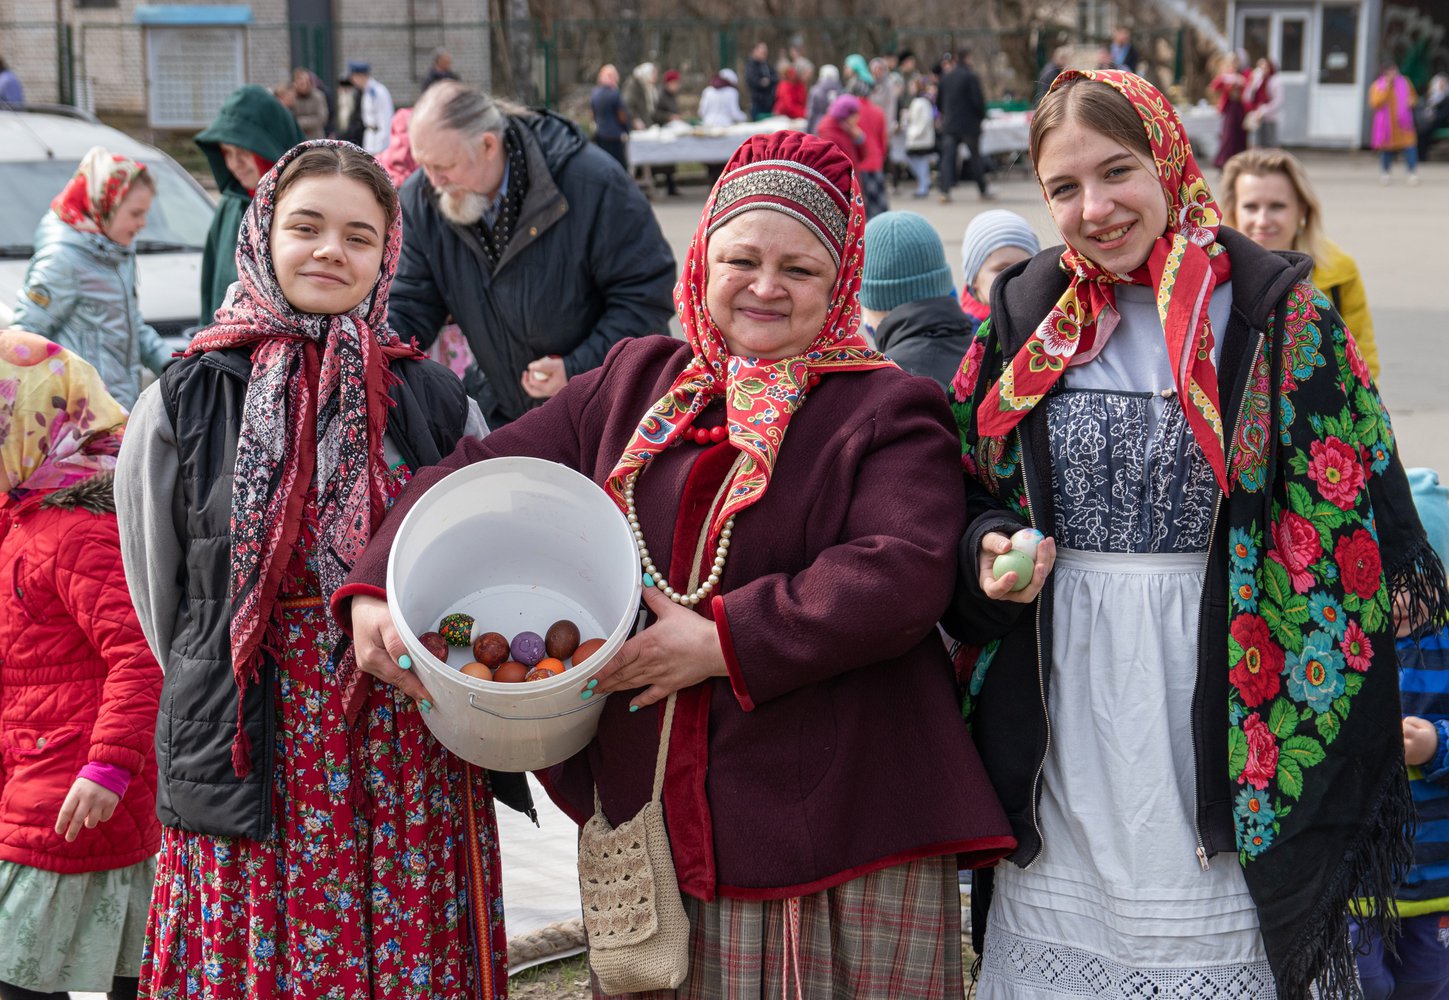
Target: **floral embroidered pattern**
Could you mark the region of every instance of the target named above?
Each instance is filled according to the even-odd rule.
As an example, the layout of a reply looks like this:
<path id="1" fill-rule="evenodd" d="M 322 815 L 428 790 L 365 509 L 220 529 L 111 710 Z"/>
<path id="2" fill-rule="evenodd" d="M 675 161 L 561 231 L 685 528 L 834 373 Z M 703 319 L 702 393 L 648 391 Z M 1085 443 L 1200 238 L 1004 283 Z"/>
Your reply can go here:
<path id="1" fill-rule="evenodd" d="M 1273 521 L 1266 536 L 1256 528 L 1230 531 L 1230 686 L 1229 774 L 1242 788 L 1235 801 L 1238 848 L 1245 864 L 1272 846 L 1314 766 L 1321 763 L 1349 717 L 1374 655 L 1371 635 L 1390 626 L 1389 599 L 1366 487 L 1382 454 L 1385 468 L 1393 444 L 1377 393 L 1351 362 L 1356 349 L 1341 327 L 1320 324 L 1330 307 L 1310 286 L 1300 285 L 1288 298 L 1282 361 L 1284 394 L 1328 372 L 1323 343 L 1327 332 L 1342 375 L 1337 391 L 1343 403 L 1339 411 L 1300 419 L 1287 399 L 1280 411 L 1280 435 L 1290 476 L 1273 503 Z M 1235 450 L 1234 471 L 1244 490 L 1262 491 L 1268 407 L 1267 358 L 1255 357 Z"/>

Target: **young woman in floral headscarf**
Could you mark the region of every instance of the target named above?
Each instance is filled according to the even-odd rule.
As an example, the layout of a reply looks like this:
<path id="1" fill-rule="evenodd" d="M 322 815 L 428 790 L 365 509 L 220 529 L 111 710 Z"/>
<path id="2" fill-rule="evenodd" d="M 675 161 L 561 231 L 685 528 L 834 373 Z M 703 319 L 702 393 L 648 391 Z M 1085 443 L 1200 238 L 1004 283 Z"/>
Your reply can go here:
<path id="1" fill-rule="evenodd" d="M 973 514 L 962 551 L 975 566 L 960 583 L 951 629 L 982 648 L 961 658 L 977 742 L 1021 845 L 973 894 L 985 999 L 1147 995 L 1254 998 L 1358 995 L 1344 914 L 1356 896 L 1385 904 L 1410 853 L 1405 827 L 1412 814 L 1403 767 L 1389 594 L 1409 590 L 1433 613 L 1445 609 L 1442 572 L 1415 516 L 1383 408 L 1365 365 L 1331 303 L 1308 283 L 1309 258 L 1274 255 L 1224 227 L 1171 104 L 1140 77 L 1112 71 L 1062 74 L 1032 121 L 1032 161 L 1067 250 L 1040 255 L 1006 273 L 954 386 Z M 1045 533 L 1030 581 L 992 574 L 992 562 L 1028 522 Z"/>
<path id="2" fill-rule="evenodd" d="M 388 546 L 405 509 L 448 472 L 484 458 L 518 453 L 563 462 L 603 486 L 638 525 L 650 623 L 578 697 L 607 698 L 593 743 L 547 775 L 552 796 L 580 824 L 594 812 L 594 786 L 612 826 L 633 817 L 649 798 L 662 725 L 671 735 L 662 798 L 672 852 L 690 923 L 691 968 L 682 985 L 649 996 L 699 998 L 787 995 L 961 997 L 957 865 L 994 862 L 1012 843 L 955 704 L 949 665 L 934 623 L 951 595 L 957 530 L 963 523 L 953 427 L 933 382 L 908 375 L 867 347 L 859 329 L 864 207 L 850 162 L 830 142 L 786 131 L 752 138 L 735 154 L 706 205 L 675 296 L 687 341 L 655 336 L 620 343 L 601 368 L 574 379 L 553 401 L 416 477 L 337 596 L 351 618 L 361 668 L 392 678 L 403 650 L 382 599 Z"/>
<path id="3" fill-rule="evenodd" d="M 145 165 L 96 146 L 83 157 L 76 173 L 52 202 L 36 233 L 36 250 L 21 288 L 13 323 L 66 347 L 96 367 L 112 397 L 128 408 L 138 397 L 143 367 L 159 374 L 170 356 L 158 332 L 141 317 L 137 292 L 134 241 L 144 227 L 155 194 L 155 182 Z"/>
<path id="4" fill-rule="evenodd" d="M 115 1000 L 134 998 L 160 830 L 155 815 L 155 766 L 152 740 L 162 677 L 133 609 L 122 567 L 112 482 L 126 412 L 109 396 L 95 368 L 59 345 L 22 330 L 0 331 L 0 580 L 0 726 L 5 764 L 0 773 L 0 974 L 2 1000 L 63 1000 L 71 991 L 107 993 Z"/>
<path id="5" fill-rule="evenodd" d="M 237 254 L 239 282 L 225 307 L 135 408 L 116 478 L 126 566 L 143 628 L 166 674 L 156 742 L 163 841 L 142 971 L 142 995 L 170 998 L 205 992 L 212 997 L 474 998 L 506 995 L 506 973 L 496 838 L 487 776 L 440 749 L 420 716 L 431 708 L 413 678 L 391 687 L 362 674 L 327 605 L 411 470 L 435 462 L 482 425 L 456 378 L 400 341 L 387 325 L 388 292 L 401 241 L 395 189 L 374 159 L 347 143 L 316 139 L 290 150 L 262 179 L 241 226 Z"/>

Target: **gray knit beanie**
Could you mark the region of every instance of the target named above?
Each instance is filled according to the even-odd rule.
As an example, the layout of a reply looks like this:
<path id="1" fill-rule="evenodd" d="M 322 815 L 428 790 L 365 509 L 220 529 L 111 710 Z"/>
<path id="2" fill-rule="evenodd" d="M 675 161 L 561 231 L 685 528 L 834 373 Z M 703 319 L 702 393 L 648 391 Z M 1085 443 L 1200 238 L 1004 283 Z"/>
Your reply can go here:
<path id="1" fill-rule="evenodd" d="M 923 299 L 953 295 L 954 291 L 952 276 L 939 235 L 923 216 L 909 211 L 893 211 L 880 214 L 868 222 L 864 232 L 865 252 L 860 295 L 861 306 L 874 311 L 888 312 L 903 304 Z"/>
<path id="2" fill-rule="evenodd" d="M 997 209 L 984 212 L 973 218 L 966 229 L 962 245 L 964 287 L 969 290 L 974 287 L 976 277 L 988 257 L 997 250 L 1007 247 L 1018 247 L 1033 257 L 1040 249 L 1038 238 L 1027 221 L 1019 215 L 1009 210 Z"/>

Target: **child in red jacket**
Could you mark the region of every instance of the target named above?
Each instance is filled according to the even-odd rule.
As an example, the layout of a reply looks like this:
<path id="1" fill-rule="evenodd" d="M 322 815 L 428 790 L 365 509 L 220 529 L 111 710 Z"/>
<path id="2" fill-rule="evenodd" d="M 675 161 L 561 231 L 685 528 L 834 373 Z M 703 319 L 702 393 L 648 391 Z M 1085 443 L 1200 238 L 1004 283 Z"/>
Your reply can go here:
<path id="1" fill-rule="evenodd" d="M 0 581 L 0 750 L 0 1000 L 64 997 L 68 991 L 109 993 L 111 998 L 134 997 L 160 834 L 155 812 L 154 732 L 162 674 L 142 635 L 124 578 L 111 481 L 126 413 L 107 393 L 95 369 L 69 351 L 33 334 L 0 330 Z"/>

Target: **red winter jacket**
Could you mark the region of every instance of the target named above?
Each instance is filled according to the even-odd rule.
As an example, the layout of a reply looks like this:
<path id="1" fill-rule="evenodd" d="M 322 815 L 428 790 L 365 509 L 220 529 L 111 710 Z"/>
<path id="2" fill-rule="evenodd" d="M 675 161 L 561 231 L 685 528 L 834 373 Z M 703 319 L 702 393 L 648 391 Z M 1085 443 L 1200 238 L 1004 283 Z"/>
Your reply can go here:
<path id="1" fill-rule="evenodd" d="M 861 97 L 859 125 L 866 137 L 858 168 L 862 172 L 880 172 L 885 169 L 886 159 L 889 148 L 889 141 L 884 112 L 866 97 Z"/>
<path id="2" fill-rule="evenodd" d="M 0 494 L 0 750 L 0 859 L 68 874 L 122 868 L 138 863 L 160 850 L 160 827 L 155 812 L 156 769 L 153 739 L 163 675 L 140 629 L 125 580 L 109 473 L 59 491 L 32 495 L 19 502 Z M 68 843 L 53 830 L 58 812 L 79 771 L 89 762 L 117 765 L 131 772 L 132 780 L 112 818 Z"/>

